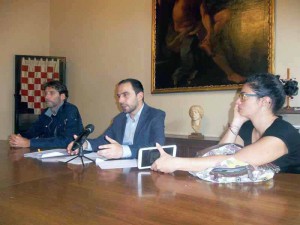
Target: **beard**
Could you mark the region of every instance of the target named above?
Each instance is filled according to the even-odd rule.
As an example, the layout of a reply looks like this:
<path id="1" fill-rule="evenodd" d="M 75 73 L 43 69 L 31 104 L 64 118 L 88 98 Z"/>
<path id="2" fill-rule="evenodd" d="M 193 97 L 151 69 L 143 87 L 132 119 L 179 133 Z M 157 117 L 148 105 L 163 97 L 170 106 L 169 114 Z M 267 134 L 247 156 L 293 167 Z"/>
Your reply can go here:
<path id="1" fill-rule="evenodd" d="M 126 113 L 130 113 L 128 114 L 132 113 L 135 109 L 136 111 L 137 106 L 132 106 L 125 104 L 124 105 L 120 105 L 122 109 L 123 112 Z"/>
<path id="2" fill-rule="evenodd" d="M 47 107 L 51 108 L 54 107 L 55 104 L 52 102 L 46 101 L 46 103 Z"/>
<path id="3" fill-rule="evenodd" d="M 59 106 L 61 103 L 61 102 L 47 101 L 46 102 L 47 107 L 51 108 L 55 108 Z"/>

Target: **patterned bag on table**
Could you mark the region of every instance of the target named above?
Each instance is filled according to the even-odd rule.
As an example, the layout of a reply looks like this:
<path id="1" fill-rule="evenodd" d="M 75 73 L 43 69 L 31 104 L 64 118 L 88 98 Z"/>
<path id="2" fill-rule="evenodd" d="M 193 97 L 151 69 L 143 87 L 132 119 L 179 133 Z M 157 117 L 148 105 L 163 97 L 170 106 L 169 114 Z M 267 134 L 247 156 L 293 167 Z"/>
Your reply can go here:
<path id="1" fill-rule="evenodd" d="M 201 179 L 212 182 L 217 183 L 232 183 L 236 182 L 240 183 L 249 182 L 259 182 L 266 181 L 272 179 L 275 174 L 279 172 L 279 167 L 271 163 L 266 164 L 256 167 L 255 167 L 244 162 L 238 160 L 233 157 L 223 161 L 214 167 L 208 168 L 206 170 L 198 172 L 194 172 L 190 171 L 189 173 Z M 231 155 L 237 152 L 241 149 L 241 146 L 234 144 L 223 144 L 221 145 L 217 145 L 209 148 L 207 153 L 201 155 L 198 153 L 196 157 L 203 157 L 217 155 Z"/>

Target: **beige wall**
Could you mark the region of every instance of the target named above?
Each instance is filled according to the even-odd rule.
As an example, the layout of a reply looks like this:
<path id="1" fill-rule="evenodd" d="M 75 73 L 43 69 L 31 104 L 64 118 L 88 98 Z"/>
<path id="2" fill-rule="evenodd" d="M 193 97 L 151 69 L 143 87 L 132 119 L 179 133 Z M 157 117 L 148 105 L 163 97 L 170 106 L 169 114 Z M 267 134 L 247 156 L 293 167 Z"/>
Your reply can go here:
<path id="1" fill-rule="evenodd" d="M 0 100 L 0 139 L 2 140 L 7 139 L 8 135 L 13 131 L 14 121 L 14 96 L 14 80 L 15 72 L 14 55 L 21 54 L 44 55 L 49 55 L 49 31 L 50 17 L 49 0 L 28 0 L 24 1 L 14 0 L 0 0 L 0 28 L 1 32 L 0 37 Z"/>
<path id="2" fill-rule="evenodd" d="M 12 130 L 12 114 L 13 108 L 12 104 L 13 82 L 13 54 L 42 54 L 48 51 L 48 46 L 50 42 L 49 55 L 67 56 L 67 83 L 71 94 L 70 101 L 74 103 L 79 107 L 85 124 L 90 123 L 95 124 L 96 128 L 94 135 L 98 134 L 106 128 L 112 118 L 118 111 L 114 96 L 115 84 L 121 79 L 128 77 L 133 77 L 142 81 L 145 88 L 145 100 L 151 105 L 162 109 L 167 112 L 166 125 L 166 133 L 173 134 L 188 134 L 192 131 L 188 114 L 189 107 L 194 104 L 200 104 L 205 110 L 201 132 L 207 136 L 219 136 L 228 122 L 232 103 L 235 98 L 235 91 L 220 91 L 185 93 L 151 95 L 150 91 L 151 79 L 151 0 L 51 0 L 47 1 L 37 0 L 26 1 L 26 5 L 31 1 L 31 7 L 38 8 L 50 2 L 50 24 L 47 15 L 34 14 L 47 24 L 37 28 L 42 29 L 49 35 L 48 37 L 26 34 L 30 39 L 35 38 L 37 43 L 30 42 L 18 47 L 12 42 L 4 47 L 6 53 L 0 52 L 1 58 L 5 58 L 6 62 L 5 66 L 0 68 L 1 74 L 6 74 L 5 87 L 1 89 L 1 119 L 7 126 L 0 125 L 0 139 L 5 139 Z M 300 48 L 299 40 L 300 30 L 298 23 L 300 16 L 298 12 L 300 8 L 300 0 L 287 0 L 285 1 L 276 1 L 276 28 L 275 65 L 276 74 L 285 74 L 287 67 L 291 68 L 291 75 L 300 80 L 299 52 Z M 22 20 L 16 12 L 20 7 L 23 1 L 2 1 L 7 8 L 10 2 L 19 2 L 11 11 L 16 15 L 8 18 L 6 24 L 16 17 Z M 6 39 L 21 40 L 16 31 L 8 33 Z M 292 106 L 300 106 L 300 95 L 291 102 Z M 3 30 L 2 18 L 5 13 L 1 11 L 0 29 Z M 27 23 L 34 25 L 34 21 L 26 19 Z"/>

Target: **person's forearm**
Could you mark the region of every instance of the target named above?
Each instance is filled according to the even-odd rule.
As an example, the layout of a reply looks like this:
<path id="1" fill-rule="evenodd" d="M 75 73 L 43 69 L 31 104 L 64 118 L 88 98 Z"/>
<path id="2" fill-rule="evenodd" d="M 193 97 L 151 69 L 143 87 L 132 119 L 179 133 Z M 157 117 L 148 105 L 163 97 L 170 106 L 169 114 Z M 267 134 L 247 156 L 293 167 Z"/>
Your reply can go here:
<path id="1" fill-rule="evenodd" d="M 175 158 L 174 164 L 176 168 L 176 170 L 191 171 L 202 171 L 208 168 L 213 167 L 217 164 L 223 161 L 232 156 L 228 155 L 220 155 L 218 156 L 213 156 L 198 158 Z"/>
<path id="2" fill-rule="evenodd" d="M 231 143 L 235 143 L 237 137 L 240 129 L 242 125 L 243 124 L 238 123 L 233 121 L 231 124 L 228 124 L 228 127 L 225 133 L 221 139 L 219 143 L 220 144 Z"/>
<path id="3" fill-rule="evenodd" d="M 238 130 L 234 129 L 230 127 L 229 126 L 227 130 L 219 142 L 219 144 L 232 143 L 234 143 L 236 139 L 238 134 Z"/>

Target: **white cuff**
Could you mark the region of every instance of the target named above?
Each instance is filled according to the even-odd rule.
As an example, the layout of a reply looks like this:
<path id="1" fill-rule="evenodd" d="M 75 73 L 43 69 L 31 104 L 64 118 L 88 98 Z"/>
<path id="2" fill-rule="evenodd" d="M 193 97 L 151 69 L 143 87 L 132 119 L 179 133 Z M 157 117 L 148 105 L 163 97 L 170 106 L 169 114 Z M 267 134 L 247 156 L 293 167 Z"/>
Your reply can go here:
<path id="1" fill-rule="evenodd" d="M 88 144 L 87 148 L 83 149 L 87 151 L 92 151 L 92 147 L 89 141 L 86 140 L 87 144 Z"/>
<path id="2" fill-rule="evenodd" d="M 127 158 L 131 157 L 132 153 L 131 155 L 131 151 L 128 145 L 122 145 L 123 152 L 122 157 L 123 158 Z"/>

